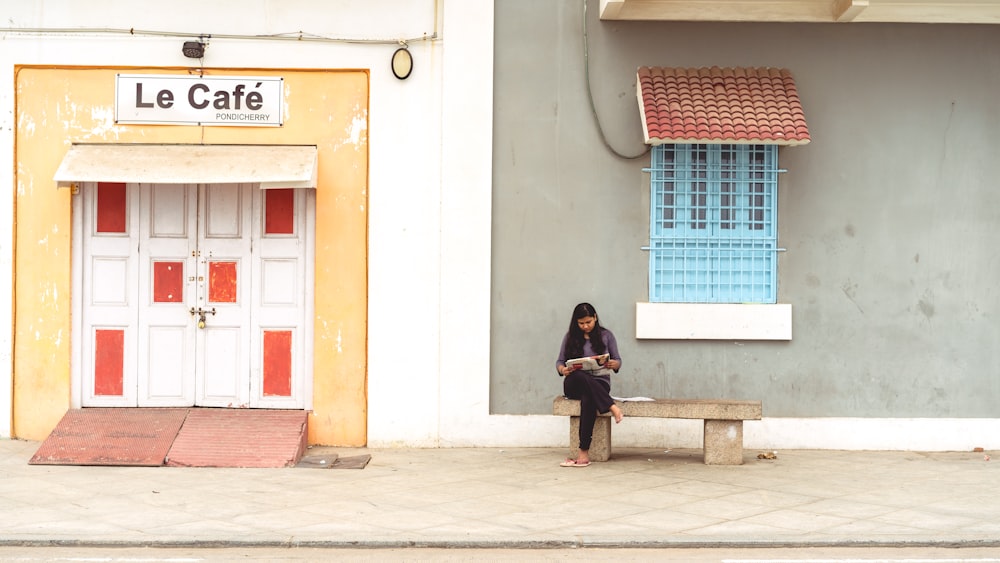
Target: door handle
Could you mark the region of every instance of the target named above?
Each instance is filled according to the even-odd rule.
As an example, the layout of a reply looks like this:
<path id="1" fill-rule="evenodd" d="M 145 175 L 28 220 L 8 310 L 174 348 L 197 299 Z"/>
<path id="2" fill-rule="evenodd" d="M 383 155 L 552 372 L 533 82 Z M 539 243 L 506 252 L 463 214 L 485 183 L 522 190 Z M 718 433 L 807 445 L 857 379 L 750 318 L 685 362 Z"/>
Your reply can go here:
<path id="1" fill-rule="evenodd" d="M 199 316 L 198 323 L 198 328 L 201 329 L 205 328 L 206 324 L 206 314 L 216 315 L 216 310 L 214 307 L 210 310 L 206 310 L 199 307 L 197 310 L 192 307 L 189 312 L 193 316 L 197 314 Z"/>

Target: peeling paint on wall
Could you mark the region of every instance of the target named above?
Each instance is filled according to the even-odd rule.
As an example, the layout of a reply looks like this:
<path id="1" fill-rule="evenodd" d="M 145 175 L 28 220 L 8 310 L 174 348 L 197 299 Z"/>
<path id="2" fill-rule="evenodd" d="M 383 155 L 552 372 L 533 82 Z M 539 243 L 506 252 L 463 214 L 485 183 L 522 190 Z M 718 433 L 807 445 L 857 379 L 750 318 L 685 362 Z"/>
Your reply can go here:
<path id="1" fill-rule="evenodd" d="M 349 135 L 350 140 L 356 147 L 360 145 L 362 133 L 367 130 L 367 112 L 363 111 L 361 115 L 356 115 L 352 120 Z"/>
<path id="2" fill-rule="evenodd" d="M 95 107 L 91 107 L 91 120 L 94 126 L 90 132 L 85 138 L 95 137 L 104 140 L 108 140 L 112 136 L 116 141 L 120 130 L 115 123 L 115 113 L 113 108 L 109 107 Z"/>
<path id="3" fill-rule="evenodd" d="M 25 114 L 20 114 L 19 117 L 18 126 L 19 132 L 27 137 L 32 137 L 35 133 L 36 128 L 34 120 L 29 116 Z"/>

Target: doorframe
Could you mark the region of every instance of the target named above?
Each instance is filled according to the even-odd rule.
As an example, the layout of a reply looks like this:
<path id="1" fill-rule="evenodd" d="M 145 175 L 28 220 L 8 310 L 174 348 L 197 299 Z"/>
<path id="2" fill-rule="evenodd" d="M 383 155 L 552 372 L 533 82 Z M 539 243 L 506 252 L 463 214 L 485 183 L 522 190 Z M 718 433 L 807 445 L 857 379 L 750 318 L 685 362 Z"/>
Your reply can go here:
<path id="1" fill-rule="evenodd" d="M 83 230 L 83 199 L 85 190 L 97 189 L 97 182 L 87 182 L 73 185 L 70 189 L 71 206 L 71 288 L 70 381 L 70 406 L 74 409 L 82 408 L 83 384 L 82 350 L 83 326 L 83 241 L 85 234 Z M 302 384 L 303 410 L 309 411 L 313 410 L 314 378 L 315 292 L 316 204 L 316 190 L 308 188 L 295 188 L 304 199 L 305 219 L 305 274 L 307 282 L 304 289 L 303 306 L 303 380 Z M 258 184 L 254 184 L 254 190 L 263 191 Z"/>
<path id="2" fill-rule="evenodd" d="M 316 188 L 295 188 L 304 197 L 305 221 L 305 272 L 306 280 L 303 299 L 303 376 L 304 380 L 302 384 L 303 400 L 303 409 L 308 412 L 313 411 L 314 367 L 314 356 L 315 294 L 316 203 Z M 264 191 L 258 187 L 258 191 Z"/>
<path id="3" fill-rule="evenodd" d="M 71 408 L 78 409 L 82 407 L 83 382 L 82 366 L 83 310 L 83 206 L 83 191 L 88 188 L 96 190 L 96 184 L 87 183 L 85 184 L 73 184 L 71 188 L 71 278 L 71 325 L 70 368 Z"/>

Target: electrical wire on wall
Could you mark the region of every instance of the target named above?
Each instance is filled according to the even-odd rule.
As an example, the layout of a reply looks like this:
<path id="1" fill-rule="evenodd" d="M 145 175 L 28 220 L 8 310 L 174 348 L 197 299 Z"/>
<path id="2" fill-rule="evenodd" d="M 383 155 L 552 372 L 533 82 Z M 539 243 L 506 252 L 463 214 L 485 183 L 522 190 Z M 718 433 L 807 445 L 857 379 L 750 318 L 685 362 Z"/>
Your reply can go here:
<path id="1" fill-rule="evenodd" d="M 650 146 L 647 145 L 641 153 L 634 155 L 625 155 L 616 150 L 608 141 L 595 106 L 591 85 L 590 74 L 589 49 L 587 5 L 589 0 L 583 0 L 583 35 L 584 65 L 586 86 L 591 112 L 597 127 L 601 139 L 605 147 L 616 156 L 623 159 L 630 160 L 641 158 L 650 152 Z"/>
<path id="2" fill-rule="evenodd" d="M 303 32 L 303 31 L 263 35 L 231 34 L 208 34 L 201 32 L 183 32 L 114 28 L 9 28 L 0 28 L 0 34 L 49 35 L 72 35 L 95 34 L 107 35 L 120 34 L 135 36 L 174 37 L 197 38 L 202 40 L 213 39 L 256 40 L 269 40 L 303 42 L 362 44 L 375 44 L 390 45 L 422 41 L 434 41 L 440 39 L 437 29 L 430 35 L 424 34 L 418 37 L 407 38 L 377 39 L 329 37 Z"/>

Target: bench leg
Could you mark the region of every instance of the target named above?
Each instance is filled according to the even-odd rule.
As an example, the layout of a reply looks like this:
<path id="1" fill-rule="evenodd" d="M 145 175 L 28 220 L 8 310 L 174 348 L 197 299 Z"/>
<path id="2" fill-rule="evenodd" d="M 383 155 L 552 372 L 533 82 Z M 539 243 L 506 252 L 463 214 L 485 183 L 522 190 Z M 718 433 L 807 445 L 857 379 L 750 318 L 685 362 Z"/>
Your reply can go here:
<path id="1" fill-rule="evenodd" d="M 593 436 L 589 453 L 590 461 L 606 461 L 610 458 L 611 446 L 611 417 L 605 416 L 598 416 L 594 428 Z M 574 456 L 579 450 L 579 436 L 580 416 L 570 416 L 570 448 Z"/>
<path id="2" fill-rule="evenodd" d="M 704 420 L 703 446 L 704 450 L 704 463 L 712 465 L 739 465 L 743 463 L 743 431 L 743 420 Z"/>

